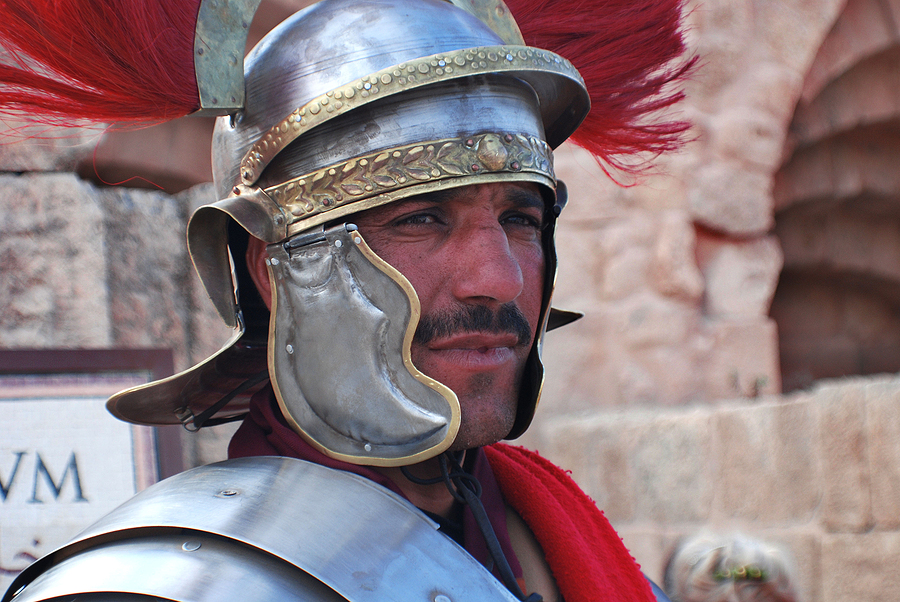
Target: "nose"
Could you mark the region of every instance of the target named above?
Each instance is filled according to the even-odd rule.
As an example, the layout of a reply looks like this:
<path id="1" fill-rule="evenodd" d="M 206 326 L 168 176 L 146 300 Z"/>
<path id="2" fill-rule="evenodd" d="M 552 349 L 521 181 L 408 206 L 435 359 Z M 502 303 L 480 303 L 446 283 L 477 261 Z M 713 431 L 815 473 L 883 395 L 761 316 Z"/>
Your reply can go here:
<path id="1" fill-rule="evenodd" d="M 519 261 L 502 226 L 495 219 L 485 223 L 475 224 L 460 235 L 453 247 L 455 267 L 450 273 L 454 274 L 453 293 L 460 302 L 491 302 L 500 305 L 513 301 L 522 293 L 524 285 L 523 272 Z"/>

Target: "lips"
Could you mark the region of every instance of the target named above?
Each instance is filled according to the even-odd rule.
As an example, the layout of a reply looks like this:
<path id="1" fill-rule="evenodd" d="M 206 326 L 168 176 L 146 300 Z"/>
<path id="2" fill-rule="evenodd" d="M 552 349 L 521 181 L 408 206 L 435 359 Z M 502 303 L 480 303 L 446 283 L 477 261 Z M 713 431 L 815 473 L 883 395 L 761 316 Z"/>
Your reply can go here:
<path id="1" fill-rule="evenodd" d="M 420 351 L 426 364 L 432 365 L 436 363 L 451 364 L 457 369 L 484 371 L 496 369 L 517 361 L 517 349 L 521 345 L 517 336 L 512 334 L 496 334 L 467 333 L 433 341 Z"/>

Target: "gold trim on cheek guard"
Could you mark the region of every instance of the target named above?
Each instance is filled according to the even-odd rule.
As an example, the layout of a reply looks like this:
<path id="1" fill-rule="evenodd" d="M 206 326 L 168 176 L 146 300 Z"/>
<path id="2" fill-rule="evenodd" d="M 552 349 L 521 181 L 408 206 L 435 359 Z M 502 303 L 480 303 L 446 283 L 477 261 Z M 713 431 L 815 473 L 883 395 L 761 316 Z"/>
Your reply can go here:
<path id="1" fill-rule="evenodd" d="M 409 280 L 370 250 L 354 226 L 342 225 L 300 235 L 286 242 L 269 246 L 269 275 L 273 293 L 268 352 L 269 368 L 277 401 L 288 423 L 316 449 L 335 459 L 357 464 L 384 466 L 406 465 L 436 456 L 448 448 L 456 438 L 460 423 L 460 407 L 456 395 L 447 387 L 417 370 L 411 360 L 411 346 L 421 311 L 417 296 Z"/>

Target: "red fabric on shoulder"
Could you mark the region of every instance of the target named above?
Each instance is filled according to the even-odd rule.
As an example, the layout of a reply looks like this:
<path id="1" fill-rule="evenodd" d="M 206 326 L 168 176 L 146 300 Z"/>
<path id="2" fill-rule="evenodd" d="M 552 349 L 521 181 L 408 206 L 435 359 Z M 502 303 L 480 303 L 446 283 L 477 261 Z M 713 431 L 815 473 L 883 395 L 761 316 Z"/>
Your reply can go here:
<path id="1" fill-rule="evenodd" d="M 624 546 L 622 540 L 596 505 L 563 470 L 531 451 L 503 444 L 495 444 L 484 449 L 504 498 L 529 526 L 540 544 L 565 602 L 654 602 L 655 598 L 638 565 Z"/>

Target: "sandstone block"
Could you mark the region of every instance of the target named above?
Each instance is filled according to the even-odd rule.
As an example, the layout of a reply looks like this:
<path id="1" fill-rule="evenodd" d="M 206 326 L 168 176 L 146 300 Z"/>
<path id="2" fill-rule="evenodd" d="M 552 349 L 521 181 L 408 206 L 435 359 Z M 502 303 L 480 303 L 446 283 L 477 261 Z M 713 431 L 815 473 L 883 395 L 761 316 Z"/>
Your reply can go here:
<path id="1" fill-rule="evenodd" d="M 191 269 L 185 242 L 185 208 L 178 198 L 156 191 L 121 188 L 106 189 L 103 196 L 110 242 L 106 249 L 108 254 L 110 303 L 115 344 L 128 347 L 161 346 L 173 348 L 177 370 L 186 369 L 189 364 L 188 355 L 191 299 L 189 278 Z"/>
<path id="2" fill-rule="evenodd" d="M 745 96 L 742 102 L 713 116 L 710 122 L 711 140 L 711 150 L 719 156 L 752 164 L 756 167 L 772 171 L 779 166 L 784 139 L 782 119 L 781 114 L 777 117 L 766 111 L 744 104 L 747 100 Z"/>
<path id="3" fill-rule="evenodd" d="M 816 390 L 814 398 L 819 407 L 819 430 L 822 455 L 823 492 L 822 519 L 827 530 L 839 532 L 844 531 L 862 532 L 870 528 L 872 519 L 870 489 L 869 459 L 866 443 L 866 421 L 863 390 L 858 386 L 826 386 Z"/>
<path id="4" fill-rule="evenodd" d="M 821 602 L 845 602 L 849 600 L 857 600 L 869 602 L 894 602 L 900 589 L 900 533 L 893 531 L 862 534 L 827 534 L 822 537 Z"/>
<path id="5" fill-rule="evenodd" d="M 814 516 L 821 497 L 821 490 L 817 451 L 810 443 L 818 438 L 818 422 L 814 403 L 805 398 L 796 398 L 786 403 L 764 403 L 756 406 L 744 405 L 719 411 L 712 418 L 715 481 L 717 485 L 716 512 L 727 519 L 764 520 L 767 524 L 774 525 L 808 521 Z"/>
<path id="6" fill-rule="evenodd" d="M 866 421 L 871 478 L 872 510 L 876 529 L 900 529 L 900 383 L 895 379 L 886 380 L 881 379 L 865 385 Z"/>
<path id="7" fill-rule="evenodd" d="M 688 301 L 698 301 L 704 290 L 704 282 L 695 259 L 695 231 L 689 216 L 683 211 L 669 211 L 662 214 L 660 218 L 659 233 L 655 245 L 651 272 L 656 290 L 665 296 Z"/>
<path id="8" fill-rule="evenodd" d="M 99 193 L 70 174 L 34 174 L 19 176 L 0 176 L 0 201 L 5 209 L 0 230 L 0 307 L 7 308 L 0 315 L 0 344 L 11 347 L 21 346 L 100 347 L 111 344 L 110 317 L 107 310 L 108 301 L 105 244 L 106 231 Z"/>
<path id="9" fill-rule="evenodd" d="M 783 262 L 783 256 L 777 239 L 773 235 L 745 242 L 735 242 L 718 240 L 708 237 L 701 239 L 703 248 L 697 250 L 701 258 L 700 268 L 706 281 L 706 311 L 710 316 L 733 318 L 754 318 L 767 316 Z"/>
<path id="10" fill-rule="evenodd" d="M 720 159 L 698 168 L 688 193 L 688 201 L 693 218 L 706 227 L 732 236 L 749 236 L 758 235 L 769 230 L 773 223 L 773 203 L 770 191 L 771 175 L 768 171 L 753 168 L 740 162 Z"/>
<path id="11" fill-rule="evenodd" d="M 704 372 L 706 397 L 710 399 L 724 399 L 738 396 L 751 397 L 779 392 L 781 387 L 778 354 L 777 326 L 771 319 L 761 319 L 749 321 L 714 321 L 708 327 L 713 341 L 710 355 Z"/>
<path id="12" fill-rule="evenodd" d="M 604 512 L 610 521 L 619 523 L 631 521 L 634 517 L 635 493 L 633 470 L 629 460 L 632 452 L 634 435 L 633 421 L 626 416 L 618 414 L 606 414 L 589 420 L 557 420 L 549 430 L 551 443 L 547 450 L 548 457 L 572 472 L 573 478 Z"/>
<path id="13" fill-rule="evenodd" d="M 631 460 L 634 475 L 636 520 L 650 520 L 666 523 L 675 523 L 689 521 L 703 522 L 709 519 L 713 497 L 713 482 L 710 464 L 713 449 L 710 434 L 709 416 L 703 412 L 693 412 L 685 414 L 664 415 L 655 420 L 642 422 L 636 426 L 634 451 Z"/>

